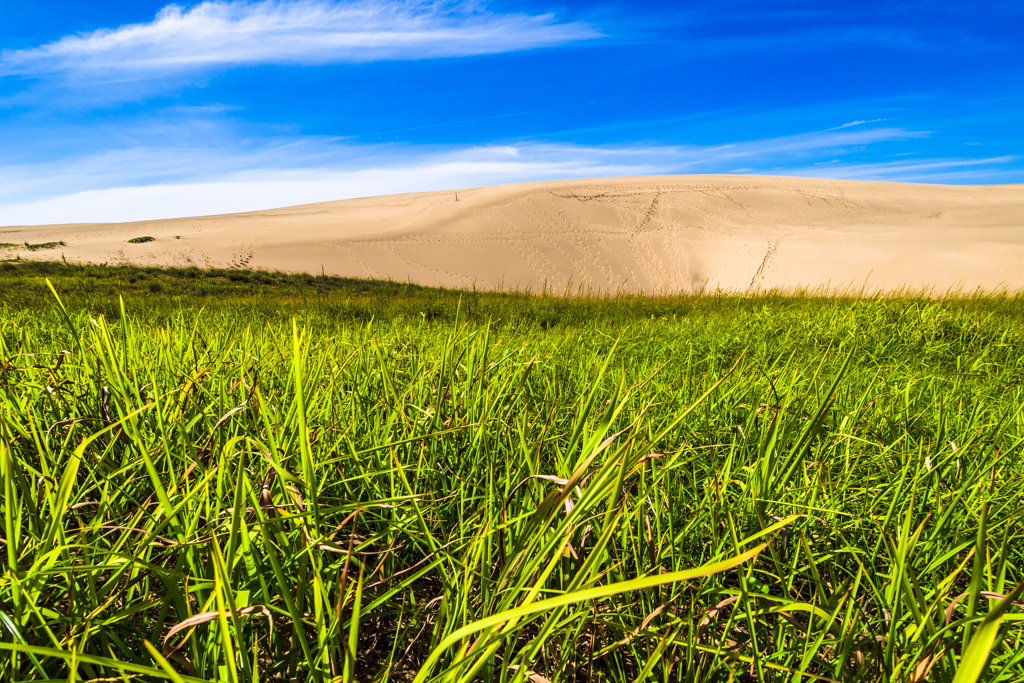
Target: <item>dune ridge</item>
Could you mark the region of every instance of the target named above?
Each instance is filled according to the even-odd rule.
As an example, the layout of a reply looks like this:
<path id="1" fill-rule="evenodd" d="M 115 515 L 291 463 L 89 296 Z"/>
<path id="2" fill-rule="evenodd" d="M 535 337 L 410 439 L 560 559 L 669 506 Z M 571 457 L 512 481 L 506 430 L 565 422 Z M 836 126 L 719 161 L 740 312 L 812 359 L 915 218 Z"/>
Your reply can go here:
<path id="1" fill-rule="evenodd" d="M 248 268 L 409 281 L 425 285 L 560 291 L 582 287 L 591 292 L 694 292 L 702 288 L 727 290 L 825 288 L 872 292 L 898 290 L 1024 290 L 1024 185 L 950 186 L 758 176 L 690 175 L 552 181 L 336 201 L 239 214 L 122 223 L 0 227 L 0 243 L 33 244 L 62 241 L 67 245 L 26 254 L 24 249 L 0 246 L 0 258 L 26 257 L 113 264 Z M 151 235 L 155 241 L 129 245 L 127 239 Z"/>

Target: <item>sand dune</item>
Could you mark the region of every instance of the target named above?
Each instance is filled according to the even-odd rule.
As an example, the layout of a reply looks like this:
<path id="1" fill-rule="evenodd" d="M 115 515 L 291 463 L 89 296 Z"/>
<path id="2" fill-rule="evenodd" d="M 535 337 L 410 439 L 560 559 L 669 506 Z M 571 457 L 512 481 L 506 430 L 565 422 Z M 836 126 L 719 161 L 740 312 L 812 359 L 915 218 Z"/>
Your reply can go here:
<path id="1" fill-rule="evenodd" d="M 528 183 L 455 191 L 398 195 L 313 204 L 259 212 L 117 224 L 88 224 L 0 228 L 0 243 L 65 241 L 64 248 L 31 252 L 0 247 L 0 258 L 67 258 L 68 262 L 246 268 L 390 279 L 453 287 L 550 289 L 559 292 L 582 285 L 594 291 L 694 291 L 704 287 L 730 289 L 814 287 L 892 289 L 1024 289 L 1024 186 L 948 186 L 751 176 L 660 176 Z M 146 235 L 157 238 L 147 244 L 128 244 L 125 240 Z"/>

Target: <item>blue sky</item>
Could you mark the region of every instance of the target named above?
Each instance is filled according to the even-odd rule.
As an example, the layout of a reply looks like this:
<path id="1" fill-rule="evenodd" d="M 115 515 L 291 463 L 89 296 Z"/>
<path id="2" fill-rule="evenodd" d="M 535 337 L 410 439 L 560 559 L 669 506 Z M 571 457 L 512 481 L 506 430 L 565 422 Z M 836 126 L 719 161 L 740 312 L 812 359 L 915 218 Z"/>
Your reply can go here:
<path id="1" fill-rule="evenodd" d="M 559 178 L 672 173 L 750 173 L 935 183 L 1023 183 L 1024 174 L 1024 2 L 843 2 L 725 0 L 702 2 L 396 2 L 388 0 L 219 0 L 201 3 L 95 0 L 89 2 L 39 1 L 0 4 L 0 225 L 75 221 L 130 220 L 257 209 L 349 197 Z"/>

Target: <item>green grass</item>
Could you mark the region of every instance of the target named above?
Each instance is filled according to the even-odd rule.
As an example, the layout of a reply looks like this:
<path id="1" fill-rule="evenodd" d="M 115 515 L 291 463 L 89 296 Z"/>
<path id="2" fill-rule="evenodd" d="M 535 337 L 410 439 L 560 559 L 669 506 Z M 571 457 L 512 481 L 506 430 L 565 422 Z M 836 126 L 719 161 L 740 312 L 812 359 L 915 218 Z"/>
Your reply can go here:
<path id="1" fill-rule="evenodd" d="M 782 680 L 915 681 L 1022 680 L 1024 643 L 1015 586 L 1022 581 L 1024 299 L 1011 297 L 830 299 L 780 295 L 594 299 L 446 291 L 393 283 L 230 271 L 169 271 L 10 263 L 0 265 L 0 469 L 4 518 L 0 588 L 0 680 L 235 680 L 666 681 Z M 46 289 L 43 275 L 53 280 L 63 305 Z"/>
<path id="2" fill-rule="evenodd" d="M 133 238 L 127 240 L 127 243 L 134 244 L 146 243 L 150 242 L 155 241 L 156 238 L 151 236 L 141 236 Z"/>
<path id="3" fill-rule="evenodd" d="M 21 243 L 0 243 L 0 249 L 14 249 L 18 250 L 25 249 L 30 251 L 34 251 L 52 249 L 62 246 L 66 246 L 66 242 L 62 241 L 54 241 L 50 242 L 31 244 L 27 242 Z"/>

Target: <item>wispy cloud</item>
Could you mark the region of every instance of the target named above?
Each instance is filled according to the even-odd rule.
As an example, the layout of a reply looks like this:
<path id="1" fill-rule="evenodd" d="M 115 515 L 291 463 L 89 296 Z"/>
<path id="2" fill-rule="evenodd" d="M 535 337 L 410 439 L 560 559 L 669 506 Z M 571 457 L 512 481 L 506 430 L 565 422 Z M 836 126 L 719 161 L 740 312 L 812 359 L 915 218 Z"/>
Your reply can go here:
<path id="1" fill-rule="evenodd" d="M 878 119 L 866 120 L 859 120 L 853 121 L 846 123 L 840 125 L 827 130 L 840 130 L 852 127 L 868 124 L 881 122 L 886 120 L 883 117 Z"/>
<path id="2" fill-rule="evenodd" d="M 121 221 L 246 211 L 364 196 L 449 189 L 545 179 L 639 175 L 666 172 L 663 152 L 650 148 L 610 149 L 554 145 L 502 145 L 457 148 L 432 146 L 344 145 L 321 140 L 278 141 L 259 150 L 199 149 L 137 149 L 103 153 L 70 162 L 0 168 L 0 225 Z M 133 176 L 131 168 L 146 168 L 146 177 Z M 60 189 L 77 187 L 79 191 L 66 193 Z"/>
<path id="3" fill-rule="evenodd" d="M 291 160 L 283 149 L 262 152 L 263 157 L 280 156 L 278 166 L 224 173 L 180 182 L 165 182 L 133 187 L 118 186 L 88 190 L 26 202 L 0 203 L 0 225 L 124 221 L 237 212 L 349 198 L 397 193 L 452 189 L 545 179 L 642 175 L 664 172 L 664 166 L 642 159 L 647 156 L 640 148 L 627 155 L 619 151 L 539 145 L 535 146 L 493 146 L 447 150 L 439 149 L 409 149 L 375 150 L 371 156 L 359 148 L 350 149 L 345 165 L 281 168 Z M 207 152 L 193 155 L 150 150 L 155 165 L 172 174 L 175 167 L 211 161 L 221 168 L 246 162 Z M 67 184 L 71 176 L 90 171 L 110 173 L 111 158 L 86 160 L 57 183 Z M 16 173 L 0 168 L 0 181 L 11 179 Z M 344 152 L 335 149 L 330 156 Z"/>
<path id="4" fill-rule="evenodd" d="M 156 123 L 143 125 L 134 136 L 129 129 L 120 133 L 137 142 L 126 147 L 115 147 L 113 139 L 101 139 L 104 150 L 41 162 L 0 165 L 0 219 L 5 205 L 92 190 L 101 190 L 119 187 L 186 184 L 236 180 L 260 172 L 264 178 L 300 173 L 306 178 L 342 172 L 404 167 L 416 183 L 423 174 L 418 169 L 451 164 L 500 164 L 489 168 L 518 169 L 505 175 L 491 173 L 476 183 L 472 175 L 452 187 L 536 179 L 606 174 L 723 172 L 740 165 L 770 168 L 776 165 L 806 165 L 837 154 L 875 144 L 923 137 L 924 133 L 897 128 L 827 131 L 715 145 L 662 145 L 656 144 L 582 145 L 536 141 L 486 145 L 451 145 L 355 144 L 349 141 L 317 136 L 282 136 L 254 140 L 233 135 L 228 128 L 206 129 L 210 124 L 198 118 L 192 127 L 172 119 L 169 131 Z M 177 146 L 143 143 L 146 138 L 153 140 L 182 139 Z M 382 186 L 379 193 L 406 191 L 410 184 L 402 182 L 400 190 Z M 458 182 L 450 176 L 445 182 Z"/>
<path id="5" fill-rule="evenodd" d="M 951 183 L 986 182 L 998 181 L 1004 175 L 1007 165 L 1020 161 L 1020 156 L 1005 155 L 996 157 L 974 158 L 937 158 L 854 164 L 824 164 L 787 170 L 784 174 L 791 175 L 856 180 L 895 180 L 903 182 Z"/>
<path id="6" fill-rule="evenodd" d="M 188 8 L 173 4 L 162 9 L 153 21 L 69 36 L 35 48 L 0 52 L 0 75 L 44 76 L 56 74 L 132 80 L 241 65 L 311 65 L 483 55 L 551 46 L 602 36 L 597 29 L 583 22 L 560 23 L 553 14 L 492 13 L 473 2 L 378 0 L 266 0 L 258 3 L 245 0 L 213 0 Z"/>
<path id="7" fill-rule="evenodd" d="M 889 163 L 864 163 L 856 152 L 869 146 L 921 137 L 924 133 L 896 128 L 852 128 L 710 146 L 630 145 L 580 145 L 534 142 L 479 146 L 358 145 L 326 138 L 305 137 L 268 139 L 256 145 L 222 138 L 216 145 L 183 148 L 135 147 L 36 164 L 0 166 L 0 225 L 122 221 L 246 211 L 364 196 L 450 189 L 535 180 L 683 173 L 718 173 L 739 172 L 820 177 L 937 182 L 972 182 L 982 177 L 991 182 L 1011 177 L 1018 158 L 1010 156 L 976 159 L 903 159 Z M 839 163 L 823 163 L 838 156 Z"/>

